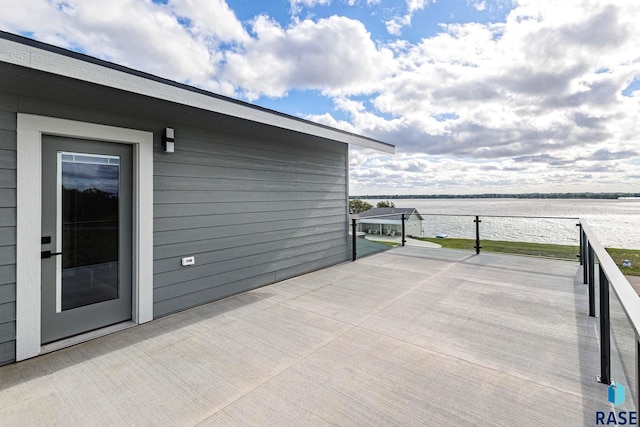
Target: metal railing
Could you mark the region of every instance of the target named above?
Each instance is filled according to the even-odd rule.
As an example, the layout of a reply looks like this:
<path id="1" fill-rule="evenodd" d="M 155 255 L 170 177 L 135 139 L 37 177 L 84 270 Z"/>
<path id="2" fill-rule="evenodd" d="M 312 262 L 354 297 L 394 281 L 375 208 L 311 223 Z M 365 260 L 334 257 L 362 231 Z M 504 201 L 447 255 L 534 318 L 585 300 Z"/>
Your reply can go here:
<path id="1" fill-rule="evenodd" d="M 501 221 L 508 220 L 516 221 L 521 220 L 532 220 L 543 221 L 542 228 L 535 231 L 542 234 L 546 225 L 547 230 L 558 230 L 557 220 L 565 221 L 573 227 L 575 221 L 580 219 L 576 217 L 538 216 L 492 215 L 446 214 L 419 214 L 425 218 L 431 218 L 442 217 L 442 221 L 429 222 L 429 224 L 436 223 L 447 226 L 452 226 L 452 222 L 461 227 L 465 227 L 464 223 L 469 225 L 467 232 L 455 237 L 471 239 L 474 243 L 473 248 L 476 254 L 480 254 L 482 247 L 482 239 L 495 240 L 495 223 L 492 228 L 493 220 L 497 219 Z M 394 217 L 398 219 L 398 226 L 401 220 L 402 228 L 401 233 L 402 237 L 401 244 L 405 246 L 407 235 L 406 223 L 410 218 L 409 214 L 391 213 L 391 214 L 352 218 L 350 227 L 352 238 L 352 259 L 355 260 L 359 257 L 356 238 L 368 234 L 358 230 L 358 224 L 365 223 L 369 220 L 378 220 Z M 544 242 L 537 240 L 529 240 L 527 236 L 521 236 L 514 240 L 512 236 L 505 241 L 519 242 L 542 243 L 568 244 L 576 247 L 575 256 L 579 257 L 576 235 L 574 231 L 567 233 L 565 228 L 564 235 L 566 241 L 567 234 L 575 236 L 569 240 L 575 243 L 567 242 L 550 242 L 550 236 L 545 237 Z M 507 231 L 510 227 L 500 227 L 500 231 Z M 488 225 L 481 226 L 482 221 L 487 219 Z M 413 234 L 422 236 L 422 229 L 416 234 L 415 229 Z M 517 229 L 517 225 L 510 224 L 512 228 Z M 367 256 L 372 251 L 364 251 Z M 427 219 L 423 219 L 423 223 L 427 223 Z M 451 234 L 458 234 L 454 230 Z M 554 224 L 550 228 L 548 224 Z M 436 233 L 434 237 L 440 237 Z M 384 222 L 380 220 L 378 224 Z M 374 241 L 377 239 L 369 239 Z"/>
<path id="2" fill-rule="evenodd" d="M 358 223 L 365 223 L 369 220 L 384 218 L 400 218 L 401 224 L 400 236 L 401 238 L 400 242 L 401 246 L 405 246 L 406 242 L 406 220 L 408 219 L 408 215 L 395 213 L 396 214 L 390 214 L 374 216 L 369 216 L 361 218 L 352 218 L 351 221 L 352 253 L 352 261 L 355 261 L 358 257 L 358 238 L 362 237 L 363 239 L 365 233 L 357 231 Z M 369 250 L 367 254 L 377 252 Z"/>
<path id="3" fill-rule="evenodd" d="M 640 409 L 640 297 L 631 285 L 584 219 L 564 217 L 487 216 L 483 216 L 484 219 L 493 217 L 527 219 L 525 218 L 571 220 L 579 229 L 579 252 L 577 256 L 582 267 L 583 283 L 588 285 L 588 308 L 589 316 L 599 319 L 600 343 L 600 371 L 597 377 L 600 382 L 615 387 L 627 383 L 632 399 L 626 404 L 634 410 Z M 367 219 L 391 217 L 401 218 L 401 244 L 405 247 L 407 214 L 391 214 L 377 217 L 354 218 L 351 222 L 351 228 L 354 262 L 358 256 L 358 239 L 366 234 L 357 231 L 358 221 L 366 221 Z M 476 215 L 453 215 L 431 214 L 445 216 L 472 217 L 475 227 L 475 253 L 479 255 L 481 248 L 481 217 Z"/>
<path id="4" fill-rule="evenodd" d="M 640 298 L 634 289 L 585 221 L 580 219 L 580 254 L 583 266 L 583 282 L 589 286 L 589 316 L 596 317 L 596 300 L 599 296 L 600 356 L 600 373 L 597 380 L 608 385 L 614 385 L 620 382 L 620 377 L 614 378 L 612 374 L 612 343 L 619 358 L 616 362 L 623 379 L 627 380 L 636 410 L 640 407 L 639 393 L 640 385 Z M 612 321 L 611 305 L 622 308 L 616 312 L 618 318 L 616 322 Z M 598 285 L 598 295 L 596 295 L 596 281 Z"/>

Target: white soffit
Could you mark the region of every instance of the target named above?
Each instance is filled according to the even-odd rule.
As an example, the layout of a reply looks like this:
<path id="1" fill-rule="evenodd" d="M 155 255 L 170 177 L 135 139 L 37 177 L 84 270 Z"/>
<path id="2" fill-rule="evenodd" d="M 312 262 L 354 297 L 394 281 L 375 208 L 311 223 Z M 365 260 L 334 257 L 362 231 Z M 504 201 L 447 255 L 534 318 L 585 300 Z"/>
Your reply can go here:
<path id="1" fill-rule="evenodd" d="M 302 133 L 338 141 L 393 154 L 396 146 L 373 139 L 321 125 L 283 114 L 266 110 L 243 103 L 193 90 L 148 78 L 80 59 L 4 38 L 0 35 L 0 61 L 37 70 L 156 98 L 206 110 Z M 26 42 L 38 44 L 26 38 Z"/>

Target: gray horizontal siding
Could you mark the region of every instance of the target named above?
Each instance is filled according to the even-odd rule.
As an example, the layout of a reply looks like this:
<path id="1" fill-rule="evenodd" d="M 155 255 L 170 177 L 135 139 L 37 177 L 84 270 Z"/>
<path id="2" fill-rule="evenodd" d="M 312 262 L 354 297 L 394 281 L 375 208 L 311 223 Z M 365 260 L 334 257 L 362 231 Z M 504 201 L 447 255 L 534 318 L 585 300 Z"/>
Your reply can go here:
<path id="1" fill-rule="evenodd" d="M 14 300 L 9 302 L 5 302 L 0 305 L 0 324 L 11 322 L 15 322 L 16 306 Z"/>
<path id="2" fill-rule="evenodd" d="M 0 241 L 2 245 L 7 245 L 15 247 L 16 241 L 16 226 L 12 227 L 0 227 Z"/>
<path id="3" fill-rule="evenodd" d="M 16 208 L 16 189 L 4 189 L 0 188 L 0 208 L 4 208 L 11 207 Z"/>
<path id="4" fill-rule="evenodd" d="M 242 234 L 230 234 L 226 236 L 213 239 L 192 240 L 162 245 L 157 245 L 154 249 L 154 259 L 159 260 L 178 257 L 187 254 L 196 255 L 221 250 L 256 245 L 272 242 L 290 242 L 294 240 L 299 241 L 311 240 L 315 238 L 322 240 L 326 240 L 328 235 L 332 237 L 342 229 L 341 225 L 333 224 L 332 225 L 310 229 L 299 229 L 294 236 L 277 231 L 265 232 L 261 231 L 257 232 Z"/>
<path id="5" fill-rule="evenodd" d="M 15 326 L 12 321 L 7 323 L 0 323 L 0 342 L 5 343 L 10 341 L 15 340 Z"/>
<path id="6" fill-rule="evenodd" d="M 309 260 L 305 263 L 300 263 L 300 259 L 292 260 L 295 264 L 287 266 L 281 265 L 279 270 L 275 271 L 259 272 L 258 268 L 254 268 L 258 273 L 257 275 L 244 278 L 236 281 L 230 281 L 234 278 L 226 275 L 218 286 L 211 286 L 211 281 L 204 283 L 201 290 L 191 293 L 174 296 L 170 299 L 154 303 L 154 312 L 167 313 L 174 311 L 176 306 L 187 308 L 199 305 L 206 301 L 211 301 L 248 290 L 256 288 L 315 270 L 327 267 L 345 261 L 345 253 L 339 253 L 331 256 L 324 254 L 325 256 L 311 260 Z"/>
<path id="7" fill-rule="evenodd" d="M 345 234 L 346 220 L 342 223 L 336 223 L 336 218 L 332 217 L 326 218 L 313 218 L 307 221 L 298 219 L 294 220 L 276 220 L 259 224 L 247 224 L 228 226 L 158 232 L 154 233 L 154 245 L 166 245 L 175 243 L 194 242 L 210 239 L 218 239 L 226 237 L 236 237 L 249 236 L 253 239 L 257 234 L 266 233 L 277 232 L 281 238 L 295 238 L 300 235 L 292 233 L 293 227 L 299 226 L 298 229 L 302 229 L 304 234 L 314 234 L 331 232 Z"/>
<path id="8" fill-rule="evenodd" d="M 16 298 L 16 288 L 13 283 L 8 283 L 10 284 L 6 284 L 0 285 L 0 302 L 4 303 L 15 302 Z"/>
<path id="9" fill-rule="evenodd" d="M 16 308 L 15 304 L 16 296 L 16 168 L 17 159 L 16 154 L 16 116 L 15 112 L 0 111 L 0 365 L 15 361 Z M 4 102 L 5 97 L 0 93 L 0 105 L 12 104 L 12 102 Z M 15 101 L 12 97 L 9 101 Z"/>
<path id="10" fill-rule="evenodd" d="M 246 257 L 272 253 L 278 251 L 283 251 L 294 248 L 298 250 L 311 245 L 318 246 L 322 244 L 335 245 L 333 233 L 312 234 L 304 236 L 299 236 L 295 239 L 288 238 L 284 239 L 273 233 L 266 233 L 266 237 L 261 234 L 252 236 L 248 235 L 243 239 L 233 237 L 229 238 L 206 241 L 199 245 L 200 252 L 194 252 L 190 254 L 196 257 L 197 265 L 224 262 Z M 154 260 L 154 272 L 158 274 L 171 271 L 182 270 L 179 260 L 174 257 L 184 254 L 185 244 L 167 245 L 160 247 L 157 255 L 163 255 L 163 257 L 156 256 Z M 193 249 L 193 245 L 188 248 Z"/>
<path id="11" fill-rule="evenodd" d="M 197 130 L 176 128 L 176 153 L 165 154 L 156 146 L 154 171 L 154 315 L 159 316 L 251 289 L 348 259 L 348 242 L 346 236 L 346 145 L 335 143 L 311 144 L 301 135 L 301 144 L 267 141 L 229 135 L 217 135 Z M 194 255 L 197 264 L 187 268 L 180 266 L 181 257 Z"/>
<path id="12" fill-rule="evenodd" d="M 0 366 L 3 365 L 14 362 L 15 360 L 16 350 L 15 339 L 2 343 L 0 343 Z"/>
<path id="13" fill-rule="evenodd" d="M 269 272 L 276 272 L 281 269 L 304 264 L 323 258 L 344 255 L 345 249 L 338 246 L 336 241 L 332 248 L 327 244 L 324 248 L 311 252 L 301 252 L 299 248 L 276 251 L 203 265 L 158 274 L 154 281 L 154 296 L 156 301 L 162 301 L 188 293 L 192 293 L 206 288 L 218 286 Z"/>
<path id="14" fill-rule="evenodd" d="M 231 191 L 274 192 L 278 193 L 282 191 L 282 183 L 278 182 L 256 180 L 252 181 L 249 187 L 239 189 L 237 180 L 230 179 L 226 177 L 220 178 L 194 177 L 156 176 L 154 178 L 154 190 L 158 191 L 173 190 L 179 190 L 198 191 L 215 189 L 220 192 L 227 191 Z M 331 185 L 324 183 L 291 182 L 287 182 L 287 192 L 336 192 L 340 193 L 344 192 L 344 184 L 338 184 Z"/>
<path id="15" fill-rule="evenodd" d="M 283 212 L 293 210 L 300 211 L 298 217 L 304 217 L 306 212 L 312 212 L 322 209 L 331 214 L 333 214 L 344 206 L 344 201 L 340 200 L 321 200 L 301 201 L 295 200 L 291 201 L 287 200 L 279 201 L 263 201 L 261 197 L 255 201 L 229 202 L 215 202 L 215 195 L 207 194 L 202 194 L 201 197 L 202 202 L 188 201 L 184 200 L 189 196 L 182 197 L 180 194 L 177 199 L 186 201 L 175 203 L 169 203 L 163 204 L 161 199 L 154 207 L 154 217 L 169 217 L 188 216 L 211 215 L 225 215 L 245 213 L 254 213 L 263 214 L 264 222 L 275 219 L 275 215 L 269 216 L 264 212 Z M 0 216 L 2 213 L 2 208 L 0 208 Z"/>
<path id="16" fill-rule="evenodd" d="M 6 95 L 0 93 L 0 108 L 29 113 L 154 132 L 154 315 L 159 316 L 258 287 L 349 259 L 348 241 L 346 237 L 347 209 L 347 150 L 344 144 L 201 111 L 130 94 L 119 93 L 86 83 L 20 70 L 17 86 L 0 83 L 6 92 L 26 92 L 32 96 Z M 1 298 L 15 299 L 15 252 L 12 260 L 10 253 L 15 250 L 15 205 L 3 200 L 15 197 L 15 113 L 0 113 L 0 197 L 0 255 L 7 254 L 6 265 L 0 265 L 0 279 L 8 282 L 0 285 Z M 7 301 L 0 306 L 6 321 L 0 321 L 0 362 L 15 358 L 15 301 Z M 167 125 L 176 129 L 176 153 L 162 153 L 159 131 Z M 180 257 L 196 255 L 196 266 L 187 268 L 180 267 Z"/>
<path id="17" fill-rule="evenodd" d="M 164 157 L 161 160 L 156 157 L 154 168 L 154 175 L 181 177 L 192 177 L 196 178 L 204 176 L 211 178 L 223 178 L 232 179 L 244 182 L 244 188 L 250 187 L 252 181 L 263 179 L 267 181 L 272 181 L 285 183 L 290 182 L 302 182 L 332 184 L 345 184 L 345 176 L 314 174 L 304 174 L 282 170 L 275 170 L 261 169 L 253 167 L 239 168 L 226 167 L 222 166 L 213 168 L 207 165 L 196 165 L 168 163 Z"/>
<path id="18" fill-rule="evenodd" d="M 0 144 L 0 169 L 12 170 L 16 170 L 16 162 L 17 162 L 15 150 L 2 149 Z"/>
<path id="19" fill-rule="evenodd" d="M 245 150 L 240 154 L 235 147 L 234 154 L 229 154 L 229 149 L 221 153 L 218 149 L 214 154 L 204 151 L 207 146 L 203 146 L 201 150 L 195 151 L 189 145 L 189 151 L 182 152 L 180 157 L 171 163 L 194 165 L 202 165 L 212 167 L 227 167 L 252 170 L 266 170 L 293 172 L 299 172 L 305 174 L 344 176 L 344 167 L 340 169 L 340 161 L 330 162 L 323 160 L 320 165 L 317 160 L 313 161 L 284 152 L 268 152 L 260 149 L 260 154 L 271 154 L 271 157 L 249 156 Z M 180 148 L 190 142 L 180 138 Z"/>
<path id="20" fill-rule="evenodd" d="M 10 246 L 0 246 L 0 266 L 5 265 L 15 265 L 16 259 L 16 252 L 14 246 L 8 245 Z M 0 301 L 2 301 L 1 297 Z"/>
<path id="21" fill-rule="evenodd" d="M 335 204 L 343 203 L 342 196 L 345 192 L 333 192 L 322 191 L 322 195 L 309 191 L 274 190 L 270 191 L 256 191 L 252 188 L 245 188 L 241 190 L 232 190 L 222 191 L 218 189 L 212 190 L 211 188 L 207 190 L 158 190 L 154 192 L 154 198 L 158 199 L 157 204 L 195 203 L 193 204 L 212 203 L 219 205 L 234 203 L 239 204 L 245 203 L 241 206 L 231 206 L 227 208 L 235 210 L 244 209 L 249 212 L 253 211 L 256 202 L 271 203 L 274 210 L 306 209 L 314 206 L 320 199 L 326 204 Z M 281 188 L 285 185 L 280 183 Z M 247 185 L 246 181 L 242 184 Z"/>
<path id="22" fill-rule="evenodd" d="M 15 136 L 16 127 L 17 127 L 16 113 L 11 111 L 0 111 L 0 130 L 4 131 L 13 132 Z"/>
<path id="23" fill-rule="evenodd" d="M 343 147 L 335 143 L 328 143 L 324 140 L 289 132 L 285 133 L 281 132 L 276 138 L 263 137 L 270 130 L 263 127 L 257 132 L 245 131 L 241 132 L 216 134 L 213 140 L 210 131 L 192 127 L 178 129 L 175 137 L 186 144 L 185 150 L 190 153 L 198 152 L 208 154 L 212 153 L 211 141 L 216 143 L 215 154 L 221 156 L 240 157 L 258 162 L 267 161 L 288 161 L 293 163 L 335 167 L 339 169 L 347 154 Z M 252 133 L 251 138 L 247 138 L 247 133 Z M 281 143 L 277 145 L 273 144 L 276 140 Z"/>
<path id="24" fill-rule="evenodd" d="M 167 216 L 155 218 L 154 229 L 157 232 L 176 230 L 183 230 L 196 228 L 223 227 L 227 227 L 236 225 L 246 227 L 247 224 L 251 224 L 261 227 L 260 229 L 263 233 L 267 227 L 275 226 L 275 230 L 279 230 L 286 229 L 290 223 L 284 224 L 270 224 L 286 221 L 295 221 L 308 223 L 313 222 L 318 226 L 321 218 L 333 217 L 341 215 L 339 210 L 331 211 L 328 209 L 321 210 L 317 209 L 312 211 L 294 209 L 281 211 L 277 219 L 263 215 L 262 212 L 244 212 L 231 215 L 227 214 L 209 214 L 205 211 L 198 215 L 184 215 L 188 212 L 179 212 L 179 216 Z M 254 234 L 256 229 L 251 227 L 247 232 Z M 175 210 L 179 210 L 176 206 Z"/>
<path id="25" fill-rule="evenodd" d="M 11 189 L 11 188 L 15 189 L 16 175 L 16 169 L 0 169 L 0 188 L 5 189 Z M 15 157 L 15 152 L 14 155 Z"/>

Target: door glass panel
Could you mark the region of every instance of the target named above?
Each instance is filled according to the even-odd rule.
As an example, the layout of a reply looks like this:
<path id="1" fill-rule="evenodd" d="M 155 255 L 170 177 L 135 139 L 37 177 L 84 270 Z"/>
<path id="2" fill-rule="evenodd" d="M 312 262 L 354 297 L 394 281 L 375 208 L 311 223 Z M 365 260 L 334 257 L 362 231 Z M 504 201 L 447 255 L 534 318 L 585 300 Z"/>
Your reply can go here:
<path id="1" fill-rule="evenodd" d="M 58 284 L 57 299 L 57 312 L 118 298 L 119 200 L 120 163 L 118 156 L 94 155 L 79 153 L 58 152 L 58 205 L 59 209 L 58 236 L 62 236 L 62 242 L 58 241 L 58 251 L 62 251 L 61 280 Z"/>

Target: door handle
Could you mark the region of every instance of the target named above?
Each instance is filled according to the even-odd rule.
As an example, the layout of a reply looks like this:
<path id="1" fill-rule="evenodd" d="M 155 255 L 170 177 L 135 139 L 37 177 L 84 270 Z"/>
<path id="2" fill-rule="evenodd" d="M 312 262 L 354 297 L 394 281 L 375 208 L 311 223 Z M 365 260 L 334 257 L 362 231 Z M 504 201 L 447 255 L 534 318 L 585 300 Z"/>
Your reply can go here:
<path id="1" fill-rule="evenodd" d="M 41 254 L 41 259 L 52 258 L 50 257 L 60 255 L 63 253 L 61 252 L 57 252 L 53 253 L 49 250 L 45 251 L 42 251 Z"/>

